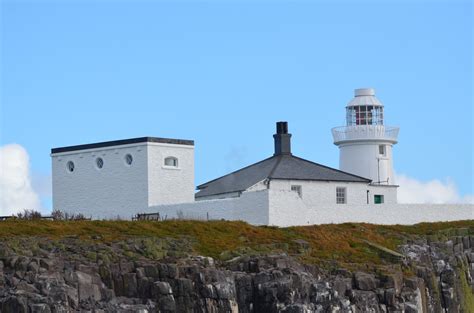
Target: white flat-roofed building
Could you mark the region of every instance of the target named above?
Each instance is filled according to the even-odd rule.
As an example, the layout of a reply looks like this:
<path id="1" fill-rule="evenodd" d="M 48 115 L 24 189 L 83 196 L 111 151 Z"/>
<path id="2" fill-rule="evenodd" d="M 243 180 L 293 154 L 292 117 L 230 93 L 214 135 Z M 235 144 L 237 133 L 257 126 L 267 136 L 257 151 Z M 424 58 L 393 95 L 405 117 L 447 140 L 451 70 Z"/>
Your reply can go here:
<path id="1" fill-rule="evenodd" d="M 174 204 L 194 201 L 194 142 L 190 140 L 184 140 L 149 137 L 137 138 L 57 148 L 51 149 L 52 167 L 53 197 L 53 208 L 70 213 L 79 213 L 96 218 L 113 218 L 119 216 L 123 218 L 129 218 L 146 207 L 162 204 Z"/>

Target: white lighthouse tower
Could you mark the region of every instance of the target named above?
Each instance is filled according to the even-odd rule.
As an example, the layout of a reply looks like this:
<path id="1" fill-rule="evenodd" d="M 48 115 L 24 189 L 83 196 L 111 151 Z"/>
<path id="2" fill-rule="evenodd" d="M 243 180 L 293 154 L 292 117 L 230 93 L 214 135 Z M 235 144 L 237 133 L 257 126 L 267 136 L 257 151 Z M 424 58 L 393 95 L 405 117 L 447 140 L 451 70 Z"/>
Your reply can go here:
<path id="1" fill-rule="evenodd" d="M 340 161 L 339 168 L 344 171 L 368 178 L 372 180 L 372 184 L 379 185 L 395 185 L 393 170 L 392 148 L 397 142 L 399 127 L 388 127 L 384 125 L 384 106 L 375 96 L 375 90 L 371 88 L 355 89 L 355 97 L 350 101 L 346 107 L 346 126 L 338 127 L 332 129 L 334 144 L 340 148 Z"/>

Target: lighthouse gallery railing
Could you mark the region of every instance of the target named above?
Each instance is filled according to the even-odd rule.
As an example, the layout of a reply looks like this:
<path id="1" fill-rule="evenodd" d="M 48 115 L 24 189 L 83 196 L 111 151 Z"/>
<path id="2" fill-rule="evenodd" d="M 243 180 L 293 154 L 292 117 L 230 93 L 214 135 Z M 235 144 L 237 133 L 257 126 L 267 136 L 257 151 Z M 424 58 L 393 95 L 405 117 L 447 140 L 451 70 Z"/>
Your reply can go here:
<path id="1" fill-rule="evenodd" d="M 390 141 L 396 143 L 399 131 L 399 127 L 389 127 L 382 125 L 359 125 L 357 126 L 346 126 L 336 127 L 332 129 L 332 133 L 334 142 L 338 142 L 356 140 L 385 140 Z"/>

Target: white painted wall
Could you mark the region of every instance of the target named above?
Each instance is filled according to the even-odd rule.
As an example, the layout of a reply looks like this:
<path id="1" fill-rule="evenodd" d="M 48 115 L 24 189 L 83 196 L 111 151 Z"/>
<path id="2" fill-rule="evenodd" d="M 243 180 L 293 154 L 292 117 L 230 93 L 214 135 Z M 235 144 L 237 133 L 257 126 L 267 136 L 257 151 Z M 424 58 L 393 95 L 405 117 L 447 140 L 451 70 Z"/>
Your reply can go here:
<path id="1" fill-rule="evenodd" d="M 72 213 L 79 213 L 96 218 L 110 218 L 125 214 L 136 209 L 148 206 L 147 157 L 147 148 L 145 143 L 137 144 L 59 153 L 51 155 L 52 165 L 53 208 Z M 104 161 L 103 169 L 97 169 L 95 159 L 100 156 Z M 133 157 L 133 162 L 130 166 L 125 163 L 125 156 L 129 152 Z M 73 161 L 75 165 L 74 172 L 69 172 L 66 168 L 68 161 Z"/>
<path id="2" fill-rule="evenodd" d="M 367 205 L 367 190 L 369 190 L 369 204 L 374 203 L 374 195 L 377 194 L 384 195 L 384 203 L 397 203 L 397 186 L 382 186 L 367 185 L 366 183 L 348 182 L 318 181 L 288 180 L 271 180 L 270 185 L 270 189 L 273 191 L 283 191 L 281 192 L 291 191 L 291 185 L 298 185 L 302 187 L 302 200 L 306 205 L 310 206 L 331 205 L 336 204 L 336 187 L 342 187 L 346 188 L 347 205 Z"/>
<path id="3" fill-rule="evenodd" d="M 162 218 L 170 219 L 177 218 L 182 214 L 187 219 L 207 220 L 205 219 L 216 220 L 222 219 L 229 220 L 242 220 L 254 225 L 268 225 L 269 221 L 268 213 L 269 213 L 269 190 L 262 190 L 254 192 L 243 192 L 240 197 L 229 198 L 225 199 L 203 200 L 189 203 L 170 205 L 164 205 L 152 206 L 138 213 L 159 213 Z"/>
<path id="4" fill-rule="evenodd" d="M 194 146 L 187 145 L 167 144 L 150 142 L 147 146 L 148 148 L 148 206 L 163 204 L 185 203 L 194 201 L 194 194 L 195 190 L 194 181 Z M 178 160 L 178 168 L 163 165 L 166 157 L 176 157 Z"/>
<path id="5" fill-rule="evenodd" d="M 398 202 L 397 196 L 398 186 L 390 185 L 369 185 L 367 189 L 368 191 L 369 189 L 369 204 L 374 204 L 374 195 L 383 195 L 384 197 L 384 204 L 397 204 Z"/>
<path id="6" fill-rule="evenodd" d="M 53 208 L 62 210 L 69 213 L 80 213 L 97 219 L 122 217 L 129 218 L 141 210 L 157 203 L 166 204 L 190 202 L 194 201 L 194 146 L 145 142 L 140 143 L 67 152 L 52 154 Z M 164 167 L 164 159 L 168 156 L 178 157 L 178 168 Z M 104 160 L 104 165 L 102 169 L 98 169 L 95 161 L 98 156 Z M 127 165 L 125 161 L 125 154 L 130 154 L 134 157 L 132 165 Z M 66 167 L 68 161 L 73 161 L 75 165 L 74 173 L 69 172 Z"/>
<path id="7" fill-rule="evenodd" d="M 202 220 L 211 219 L 242 220 L 254 225 L 270 225 L 283 227 L 301 225 L 358 222 L 381 224 L 403 224 L 408 225 L 423 222 L 431 222 L 465 220 L 474 219 L 474 205 L 464 204 L 398 204 L 394 203 L 388 204 L 343 204 L 315 203 L 309 205 L 293 191 L 287 190 L 266 189 L 262 190 L 242 193 L 240 197 L 234 198 L 197 201 L 193 203 L 155 206 L 144 209 L 141 213 L 159 213 L 162 218 L 178 218 L 181 214 L 187 219 L 193 219 Z"/>
<path id="8" fill-rule="evenodd" d="M 378 224 L 403 224 L 407 225 L 425 222 L 431 222 L 465 220 L 474 219 L 474 205 L 470 204 L 417 204 L 345 205 L 339 204 L 311 206 L 306 205 L 295 193 L 289 192 L 284 192 L 270 191 L 269 198 L 270 201 L 269 224 L 282 227 L 304 225 L 356 222 L 360 222 Z"/>
<path id="9" fill-rule="evenodd" d="M 393 173 L 392 144 L 388 141 L 373 141 L 351 141 L 339 144 L 340 151 L 339 168 L 340 170 L 371 179 L 375 183 L 379 181 L 383 182 L 388 181 L 391 186 L 396 184 Z M 379 155 L 379 145 L 385 145 L 386 152 L 385 155 Z"/>

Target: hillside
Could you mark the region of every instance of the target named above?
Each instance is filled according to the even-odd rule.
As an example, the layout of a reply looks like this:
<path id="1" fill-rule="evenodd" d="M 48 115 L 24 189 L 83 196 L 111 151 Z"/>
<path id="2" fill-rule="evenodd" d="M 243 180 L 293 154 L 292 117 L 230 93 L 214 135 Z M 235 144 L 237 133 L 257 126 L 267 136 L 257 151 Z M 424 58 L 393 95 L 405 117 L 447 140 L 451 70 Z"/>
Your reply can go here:
<path id="1" fill-rule="evenodd" d="M 255 254 L 275 252 L 285 252 L 291 255 L 296 255 L 303 263 L 317 264 L 331 260 L 342 263 L 367 264 L 383 264 L 391 260 L 368 245 L 367 241 L 395 250 L 401 244 L 420 237 L 428 237 L 434 240 L 441 240 L 449 236 L 474 234 L 474 220 L 443 223 L 426 223 L 409 226 L 387 226 L 367 224 L 338 224 L 284 228 L 270 227 L 256 227 L 243 222 L 213 221 L 208 222 L 198 221 L 165 221 L 159 222 L 147 221 L 32 221 L 9 220 L 0 223 L 0 238 L 18 238 L 27 236 L 44 237 L 51 239 L 58 239 L 75 236 L 87 242 L 93 241 L 105 243 L 140 237 L 151 238 L 172 238 L 189 242 L 192 253 L 224 260 L 240 254 Z M 301 249 L 306 249 L 305 253 L 301 254 Z"/>
<path id="2" fill-rule="evenodd" d="M 241 222 L 213 221 L 43 221 L 8 220 L 0 223 L 0 312 L 42 312 L 101 309 L 107 312 L 317 312 L 338 308 L 343 312 L 378 312 L 404 310 L 408 312 L 439 312 L 443 308 L 451 312 L 468 312 L 474 310 L 474 252 L 474 221 L 420 224 L 412 226 L 385 226 L 366 224 L 344 224 L 282 228 L 270 227 L 257 227 Z"/>

